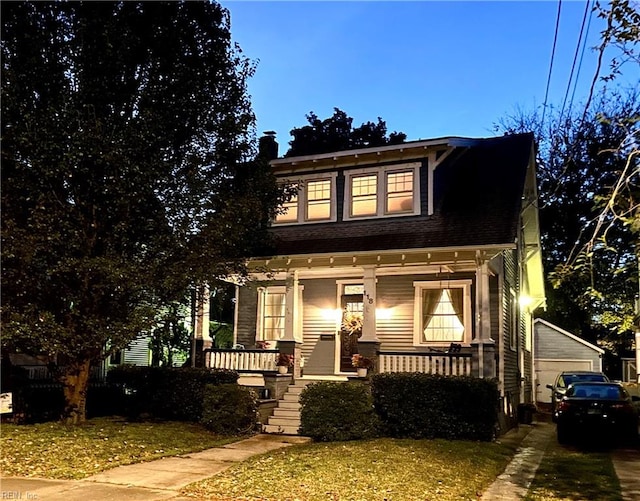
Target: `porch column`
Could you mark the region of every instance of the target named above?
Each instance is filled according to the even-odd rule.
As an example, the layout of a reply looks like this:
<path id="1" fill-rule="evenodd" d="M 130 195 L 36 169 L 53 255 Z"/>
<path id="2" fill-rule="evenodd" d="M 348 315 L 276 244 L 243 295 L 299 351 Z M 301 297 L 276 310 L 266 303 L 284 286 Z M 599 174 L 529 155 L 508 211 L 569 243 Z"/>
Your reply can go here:
<path id="1" fill-rule="evenodd" d="M 209 332 L 210 310 L 210 292 L 207 284 L 196 287 L 194 304 L 195 308 L 192 345 L 192 367 L 204 367 L 205 363 L 204 350 L 212 347 L 212 342 Z"/>
<path id="2" fill-rule="evenodd" d="M 488 262 L 484 261 L 476 265 L 476 337 L 471 344 L 475 346 L 474 357 L 473 363 L 477 368 L 477 376 L 481 378 L 491 378 L 496 377 L 495 342 L 491 337 L 491 322 L 489 276 Z"/>
<path id="3" fill-rule="evenodd" d="M 377 363 L 377 352 L 380 347 L 380 342 L 377 336 L 376 327 L 376 307 L 377 303 L 376 296 L 376 270 L 374 266 L 368 266 L 363 268 L 363 283 L 364 287 L 363 298 L 363 322 L 362 335 L 358 342 L 358 349 L 359 353 L 366 357 L 374 360 L 374 371 L 376 371 Z"/>
<path id="4" fill-rule="evenodd" d="M 293 378 L 295 380 L 301 376 L 300 360 L 302 343 L 297 341 L 302 339 L 301 332 L 298 332 L 300 324 L 299 322 L 300 312 L 299 276 L 298 270 L 293 270 L 289 272 L 286 282 L 285 312 L 284 327 L 284 335 L 278 342 L 278 349 L 283 353 L 293 355 L 294 359 Z"/>
<path id="5" fill-rule="evenodd" d="M 286 282 L 285 313 L 284 333 L 283 340 L 292 341 L 296 340 L 296 329 L 298 325 L 298 305 L 299 301 L 298 286 L 299 288 L 298 270 L 294 270 L 289 273 Z"/>

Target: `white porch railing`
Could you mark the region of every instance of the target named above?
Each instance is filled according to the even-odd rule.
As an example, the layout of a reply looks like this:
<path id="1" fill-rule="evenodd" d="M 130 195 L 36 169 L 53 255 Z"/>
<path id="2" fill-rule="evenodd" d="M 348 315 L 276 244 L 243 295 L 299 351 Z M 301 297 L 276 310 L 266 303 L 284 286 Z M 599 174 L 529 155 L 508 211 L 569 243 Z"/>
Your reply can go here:
<path id="1" fill-rule="evenodd" d="M 452 376 L 471 376 L 471 353 L 457 353 L 453 354 L 424 352 L 380 352 L 378 359 L 378 369 L 380 373 L 409 372 L 417 372 L 437 375 Z"/>
<path id="2" fill-rule="evenodd" d="M 253 350 L 217 349 L 205 350 L 205 366 L 210 368 L 225 369 L 233 370 L 239 372 L 255 372 L 276 371 L 276 361 L 279 351 L 277 350 L 263 350 L 259 349 Z"/>

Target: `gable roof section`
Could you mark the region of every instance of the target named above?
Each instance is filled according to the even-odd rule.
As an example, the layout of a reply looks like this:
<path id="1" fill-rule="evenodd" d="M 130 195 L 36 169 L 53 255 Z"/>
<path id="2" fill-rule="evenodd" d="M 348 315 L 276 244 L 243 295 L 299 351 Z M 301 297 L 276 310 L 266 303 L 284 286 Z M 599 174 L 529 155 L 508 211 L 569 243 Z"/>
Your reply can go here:
<path id="1" fill-rule="evenodd" d="M 518 236 L 518 227 L 526 173 L 532 159 L 533 134 L 519 134 L 487 139 L 451 138 L 449 145 L 456 149 L 436 168 L 434 175 L 434 214 L 425 215 L 275 227 L 271 230 L 275 238 L 275 249 L 272 255 L 294 255 L 318 253 L 378 251 L 397 249 L 421 249 L 497 245 L 514 245 Z M 427 157 L 424 148 L 418 157 L 419 148 L 414 159 Z M 295 166 L 296 157 L 285 159 Z M 394 149 L 407 148 L 406 144 L 393 146 Z M 331 154 L 325 154 L 319 160 L 331 158 Z M 308 161 L 307 157 L 298 157 L 300 161 Z M 438 140 L 439 145 L 447 140 Z"/>
<path id="2" fill-rule="evenodd" d="M 555 325 L 545 320 L 537 317 L 534 321 L 534 329 L 537 324 L 544 325 L 570 338 L 601 354 L 604 354 L 604 350 L 601 348 Z"/>

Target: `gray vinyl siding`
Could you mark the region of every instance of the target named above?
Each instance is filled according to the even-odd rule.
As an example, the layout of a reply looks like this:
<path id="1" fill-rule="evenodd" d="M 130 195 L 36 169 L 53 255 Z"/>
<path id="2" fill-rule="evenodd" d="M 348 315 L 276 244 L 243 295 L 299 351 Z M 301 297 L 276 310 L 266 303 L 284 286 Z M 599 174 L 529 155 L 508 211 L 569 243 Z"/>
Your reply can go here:
<path id="1" fill-rule="evenodd" d="M 511 289 L 515 290 L 517 296 L 519 288 L 518 285 L 518 267 L 516 257 L 516 251 L 504 251 L 504 277 L 502 301 L 502 320 L 503 336 L 500 340 L 504 345 L 503 355 L 504 367 L 504 388 L 505 396 L 514 408 L 519 402 L 520 389 L 519 384 L 518 351 L 511 348 L 511 334 L 513 326 L 512 311 L 512 300 Z"/>
<path id="2" fill-rule="evenodd" d="M 258 293 L 257 286 L 252 284 L 239 287 L 237 322 L 235 336 L 235 343 L 243 345 L 247 348 L 251 348 L 255 346 L 256 334 L 257 315 Z M 275 282 L 273 285 L 277 285 Z"/>
<path id="3" fill-rule="evenodd" d="M 566 335 L 563 333 L 544 324 L 536 322 L 535 327 L 535 359 L 552 360 L 591 360 L 593 369 L 597 371 L 601 370 L 601 360 L 599 352 Z"/>
<path id="4" fill-rule="evenodd" d="M 419 280 L 426 280 L 425 276 L 408 275 L 410 276 L 384 276 L 378 278 L 377 289 L 377 301 L 378 307 L 390 308 L 393 312 L 390 319 L 378 319 L 376 327 L 377 336 L 381 344 L 379 348 L 383 351 L 390 351 L 413 350 L 414 294 L 413 282 Z"/>
<path id="5" fill-rule="evenodd" d="M 141 366 L 146 366 L 150 365 L 149 337 L 145 335 L 135 339 L 135 340 L 131 342 L 123 352 L 123 358 L 122 363 L 127 364 Z"/>

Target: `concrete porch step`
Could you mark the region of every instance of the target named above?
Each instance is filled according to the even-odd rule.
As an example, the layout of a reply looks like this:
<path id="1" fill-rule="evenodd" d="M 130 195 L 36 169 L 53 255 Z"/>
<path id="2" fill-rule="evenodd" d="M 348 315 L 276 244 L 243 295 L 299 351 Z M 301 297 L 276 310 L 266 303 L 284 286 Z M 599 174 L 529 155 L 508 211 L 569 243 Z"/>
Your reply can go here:
<path id="1" fill-rule="evenodd" d="M 267 424 L 263 426 L 263 433 L 276 434 L 294 435 L 298 435 L 299 426 L 283 426 Z"/>
<path id="2" fill-rule="evenodd" d="M 298 420 L 300 419 L 300 409 L 290 409 L 276 408 L 271 418 L 294 418 Z"/>
<path id="3" fill-rule="evenodd" d="M 300 427 L 300 419 L 293 417 L 278 417 L 272 416 L 268 421 L 268 425 L 292 426 Z"/>

